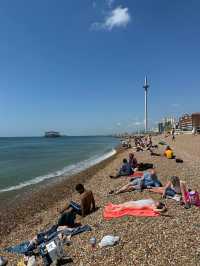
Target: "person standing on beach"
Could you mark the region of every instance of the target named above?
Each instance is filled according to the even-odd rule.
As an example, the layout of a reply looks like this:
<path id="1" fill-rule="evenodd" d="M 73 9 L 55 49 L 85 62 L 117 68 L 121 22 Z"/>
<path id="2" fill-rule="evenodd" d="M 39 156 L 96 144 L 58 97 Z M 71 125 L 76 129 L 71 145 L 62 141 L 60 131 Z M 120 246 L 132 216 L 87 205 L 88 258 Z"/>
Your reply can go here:
<path id="1" fill-rule="evenodd" d="M 175 141 L 175 129 L 173 128 L 171 133 L 172 135 L 172 141 Z"/>
<path id="2" fill-rule="evenodd" d="M 69 219 L 69 216 L 75 220 L 76 214 L 80 215 L 80 216 L 84 217 L 94 211 L 95 211 L 96 207 L 95 206 L 95 202 L 93 194 L 91 190 L 86 190 L 82 184 L 77 184 L 75 188 L 76 190 L 80 195 L 80 203 L 75 203 L 77 202 L 72 201 L 60 211 L 61 216 L 59 219 L 59 225 L 64 225 L 66 219 L 65 218 Z"/>

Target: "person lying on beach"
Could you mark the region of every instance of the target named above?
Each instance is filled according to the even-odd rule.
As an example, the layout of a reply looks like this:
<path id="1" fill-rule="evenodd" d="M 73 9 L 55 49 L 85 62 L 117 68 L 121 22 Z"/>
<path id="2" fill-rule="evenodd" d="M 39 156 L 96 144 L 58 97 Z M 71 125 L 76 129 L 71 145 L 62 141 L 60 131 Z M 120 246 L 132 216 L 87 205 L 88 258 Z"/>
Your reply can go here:
<path id="1" fill-rule="evenodd" d="M 167 146 L 165 150 L 164 155 L 167 159 L 174 159 L 175 157 L 173 153 L 173 150 L 169 147 L 171 146 Z"/>
<path id="2" fill-rule="evenodd" d="M 148 188 L 157 187 L 161 187 L 162 185 L 158 178 L 154 169 L 150 169 L 144 173 L 143 172 L 143 176 L 138 177 L 134 177 L 130 179 L 129 183 L 122 187 L 116 190 L 116 192 L 112 190 L 112 191 L 109 192 L 109 194 L 114 194 L 112 193 L 118 194 L 126 192 L 128 192 L 136 190 L 140 190 Z"/>
<path id="3" fill-rule="evenodd" d="M 76 190 L 80 195 L 80 203 L 78 203 L 71 201 L 70 204 L 66 205 L 60 212 L 61 214 L 60 221 L 59 225 L 65 225 L 65 224 L 66 215 L 68 220 L 70 215 L 72 218 L 73 219 L 76 214 L 77 214 L 83 217 L 89 214 L 94 211 L 95 211 L 96 207 L 95 206 L 95 202 L 93 194 L 91 190 L 86 190 L 82 184 L 77 184 L 75 188 Z"/>
<path id="4" fill-rule="evenodd" d="M 151 192 L 162 194 L 162 197 L 170 197 L 172 198 L 176 196 L 180 196 L 180 199 L 185 206 L 185 208 L 189 208 L 191 206 L 187 197 L 188 191 L 186 187 L 186 185 L 184 181 L 180 180 L 180 178 L 176 176 L 172 176 L 169 181 L 168 181 L 164 187 L 158 187 L 150 189 Z"/>
<path id="5" fill-rule="evenodd" d="M 118 173 L 114 176 L 110 175 L 110 178 L 118 178 L 122 176 L 130 176 L 133 172 L 131 165 L 128 163 L 127 159 L 124 158 L 123 161 L 122 167 L 120 169 Z"/>
<path id="6" fill-rule="evenodd" d="M 132 209 L 130 208 L 137 209 L 150 209 L 157 212 L 163 212 L 167 210 L 166 205 L 163 203 L 159 201 L 156 201 L 150 198 L 151 199 L 143 199 L 135 201 L 130 201 L 122 203 L 117 205 L 117 209 L 116 210 L 120 211 L 126 209 Z"/>

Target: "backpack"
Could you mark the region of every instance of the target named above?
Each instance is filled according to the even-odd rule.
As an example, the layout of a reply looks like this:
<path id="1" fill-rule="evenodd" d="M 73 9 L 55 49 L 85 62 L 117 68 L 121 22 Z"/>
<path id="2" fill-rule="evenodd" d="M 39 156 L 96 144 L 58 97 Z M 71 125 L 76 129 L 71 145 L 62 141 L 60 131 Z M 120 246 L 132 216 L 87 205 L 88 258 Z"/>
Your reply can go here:
<path id="1" fill-rule="evenodd" d="M 149 163 L 140 163 L 138 167 L 138 171 L 143 171 L 153 168 L 153 164 Z"/>
<path id="2" fill-rule="evenodd" d="M 176 161 L 176 163 L 183 163 L 183 160 L 178 158 L 174 161 Z"/>
<path id="3" fill-rule="evenodd" d="M 55 238 L 45 243 L 42 243 L 40 246 L 40 255 L 42 256 L 44 265 L 47 266 L 51 265 L 51 263 L 56 262 L 64 256 L 64 253 L 62 241 L 57 237 L 55 237 Z"/>
<path id="4" fill-rule="evenodd" d="M 199 193 L 196 191 L 190 191 L 189 194 L 189 199 L 191 204 L 196 206 L 200 206 L 200 200 Z"/>

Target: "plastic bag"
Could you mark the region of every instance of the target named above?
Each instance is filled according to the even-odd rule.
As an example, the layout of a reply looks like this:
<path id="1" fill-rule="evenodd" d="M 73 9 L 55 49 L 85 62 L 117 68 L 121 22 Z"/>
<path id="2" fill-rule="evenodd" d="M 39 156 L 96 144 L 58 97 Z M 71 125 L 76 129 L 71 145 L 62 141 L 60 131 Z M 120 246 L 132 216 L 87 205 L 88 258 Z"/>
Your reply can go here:
<path id="1" fill-rule="evenodd" d="M 35 256 L 31 256 L 28 260 L 27 266 L 36 266 L 36 261 Z"/>
<path id="2" fill-rule="evenodd" d="M 99 244 L 100 247 L 112 246 L 118 243 L 120 239 L 119 236 L 107 235 L 108 236 L 104 236 Z"/>

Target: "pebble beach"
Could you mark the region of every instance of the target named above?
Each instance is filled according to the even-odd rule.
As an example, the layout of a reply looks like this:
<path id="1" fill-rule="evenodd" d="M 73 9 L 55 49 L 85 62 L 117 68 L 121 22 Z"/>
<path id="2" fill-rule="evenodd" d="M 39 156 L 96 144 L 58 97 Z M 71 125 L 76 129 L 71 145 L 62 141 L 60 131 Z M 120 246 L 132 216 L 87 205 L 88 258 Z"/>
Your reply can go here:
<path id="1" fill-rule="evenodd" d="M 153 143 L 156 144 L 161 140 L 167 142 L 174 150 L 175 155 L 179 158 L 183 159 L 184 163 L 176 163 L 175 160 L 168 160 L 162 156 L 158 157 L 150 156 L 148 151 L 140 152 L 136 152 L 132 149 L 124 150 L 120 150 L 117 154 L 101 163 L 86 170 L 77 175 L 32 193 L 31 198 L 27 201 L 17 202 L 0 210 L 0 246 L 1 250 L 5 247 L 19 243 L 25 240 L 30 239 L 38 232 L 45 228 L 48 228 L 56 222 L 58 215 L 58 211 L 69 199 L 77 200 L 78 196 L 74 191 L 74 187 L 76 183 L 83 182 L 86 188 L 93 191 L 97 205 L 100 209 L 88 216 L 83 218 L 78 217 L 78 221 L 84 224 L 89 224 L 93 230 L 73 237 L 71 246 L 66 246 L 65 249 L 67 255 L 72 258 L 73 262 L 71 265 L 78 265 L 83 266 L 92 265 L 120 265 L 124 266 L 133 265 L 200 265 L 200 209 L 196 207 L 186 209 L 178 203 L 168 199 L 163 201 L 167 204 L 168 211 L 166 216 L 154 217 L 139 217 L 127 216 L 107 221 L 103 219 L 102 212 L 104 207 L 107 203 L 111 202 L 116 204 L 131 200 L 151 198 L 159 200 L 160 196 L 144 190 L 141 192 L 131 192 L 118 195 L 108 195 L 109 191 L 127 183 L 127 178 L 123 177 L 115 180 L 110 179 L 109 175 L 115 173 L 120 166 L 123 159 L 128 157 L 129 152 L 134 152 L 138 162 L 153 163 L 159 178 L 164 185 L 171 175 L 177 175 L 189 185 L 187 186 L 200 192 L 200 166 L 199 162 L 200 158 L 200 136 L 184 135 L 178 135 L 173 143 L 170 137 L 158 136 L 153 138 Z M 89 242 L 90 238 L 95 236 L 98 243 L 106 234 L 112 234 L 120 237 L 120 241 L 118 245 L 111 247 L 91 249 Z M 6 256 L 9 260 L 8 266 L 17 265 L 17 261 L 20 257 L 10 254 L 1 253 L 0 254 Z M 163 146 L 160 146 L 156 152 L 163 153 Z"/>

